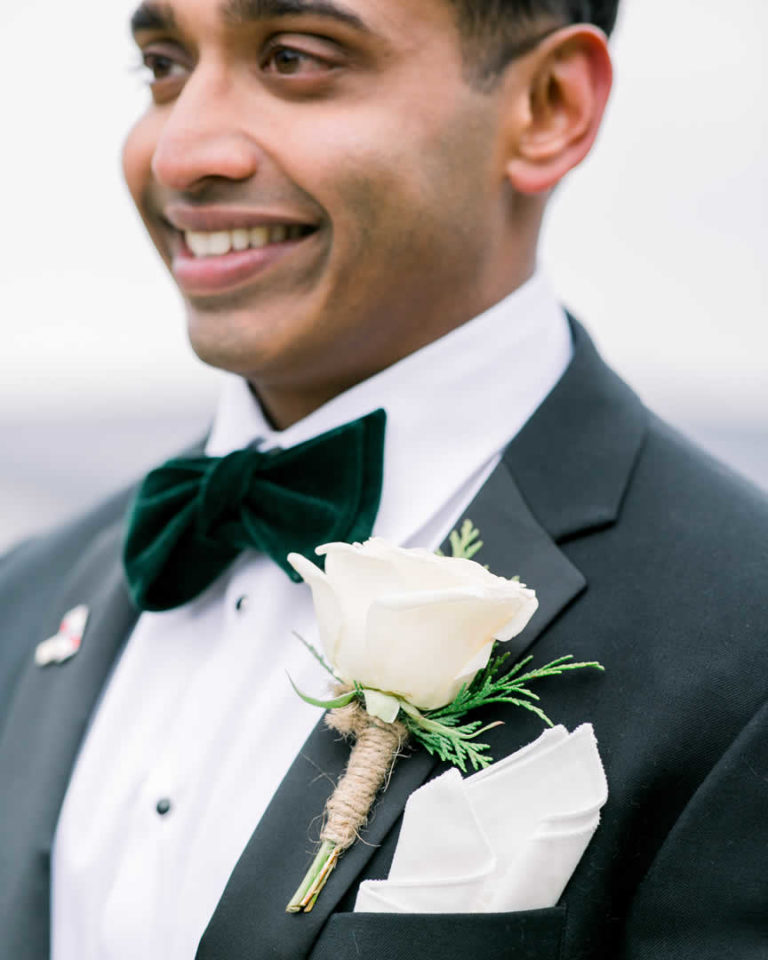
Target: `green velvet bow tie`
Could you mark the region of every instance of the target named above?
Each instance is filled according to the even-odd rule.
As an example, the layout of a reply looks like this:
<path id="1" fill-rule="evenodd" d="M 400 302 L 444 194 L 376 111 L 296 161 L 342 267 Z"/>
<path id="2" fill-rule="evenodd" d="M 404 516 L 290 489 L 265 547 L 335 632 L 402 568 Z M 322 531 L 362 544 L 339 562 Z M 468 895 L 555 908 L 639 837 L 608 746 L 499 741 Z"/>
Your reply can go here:
<path id="1" fill-rule="evenodd" d="M 248 448 L 221 458 L 201 457 L 171 460 L 145 477 L 131 512 L 124 552 L 124 564 L 133 600 L 141 610 L 160 611 L 180 606 L 200 594 L 245 548 L 267 553 L 293 580 L 301 580 L 285 559 L 290 551 L 308 555 L 320 544 L 336 541 L 357 542 L 369 538 L 379 505 L 382 485 L 385 411 L 380 410 L 292 448 L 262 453 Z"/>

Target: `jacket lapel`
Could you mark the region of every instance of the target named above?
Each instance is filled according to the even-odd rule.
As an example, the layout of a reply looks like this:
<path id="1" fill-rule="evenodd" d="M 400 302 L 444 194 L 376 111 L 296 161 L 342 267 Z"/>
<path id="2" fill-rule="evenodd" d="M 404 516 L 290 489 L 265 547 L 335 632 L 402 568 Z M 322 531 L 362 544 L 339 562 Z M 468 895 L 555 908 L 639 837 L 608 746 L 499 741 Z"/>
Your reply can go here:
<path id="1" fill-rule="evenodd" d="M 529 627 L 514 641 L 510 652 L 519 658 L 586 587 L 586 579 L 561 550 L 557 543 L 615 522 L 644 433 L 646 414 L 636 397 L 601 361 L 584 330 L 571 320 L 575 356 L 561 381 L 507 450 L 501 462 L 465 513 L 480 530 L 484 544 L 481 558 L 495 574 L 519 577 L 535 588 L 541 605 Z M 321 723 L 315 728 L 273 799 L 233 873 L 198 949 L 197 960 L 244 960 L 256 954 L 279 959 L 307 956 L 329 915 L 362 872 L 377 847 L 397 821 L 411 792 L 427 779 L 437 763 L 421 749 L 398 761 L 386 791 L 380 796 L 371 819 L 360 840 L 343 855 L 311 914 L 286 915 L 285 907 L 314 855 L 323 807 L 346 763 L 349 748 Z"/>
<path id="2" fill-rule="evenodd" d="M 0 877 L 0 925 L 3 954 L 22 960 L 43 960 L 49 956 L 49 910 L 51 851 L 53 836 L 69 777 L 92 711 L 122 645 L 138 617 L 129 600 L 119 565 L 115 563 L 122 531 L 121 522 L 107 529 L 89 549 L 67 579 L 56 607 L 50 611 L 50 631 L 38 640 L 54 634 L 64 613 L 84 603 L 91 611 L 78 654 L 62 665 L 36 666 L 31 648 L 0 741 Z"/>
<path id="3" fill-rule="evenodd" d="M 504 459 L 532 515 L 555 542 L 559 543 L 611 525 L 618 519 L 623 498 L 646 433 L 648 413 L 633 391 L 603 362 L 586 332 L 574 319 L 570 318 L 574 352 L 571 363 L 554 389 L 505 451 Z"/>
<path id="4" fill-rule="evenodd" d="M 506 462 L 502 460 L 465 514 L 480 531 L 483 547 L 478 557 L 494 574 L 508 578 L 519 576 L 522 582 L 535 589 L 540 605 L 526 629 L 506 644 L 505 649 L 516 659 L 530 647 L 552 621 L 586 586 L 586 581 L 581 573 L 559 549 L 549 534 L 532 514 L 514 480 Z"/>
<path id="5" fill-rule="evenodd" d="M 419 748 L 397 762 L 386 791 L 378 798 L 371 820 L 358 842 L 342 856 L 311 914 L 287 915 L 285 908 L 308 867 L 316 847 L 323 807 L 344 769 L 350 748 L 321 721 L 315 728 L 269 806 L 238 863 L 199 947 L 197 960 L 244 960 L 258 954 L 276 958 L 306 957 L 330 913 L 364 869 L 371 856 L 398 819 L 410 794 L 427 779 L 438 762 Z M 520 573 L 527 582 L 535 585 L 540 598 L 540 610 L 512 653 L 517 657 L 585 586 L 584 578 L 558 549 L 527 508 L 506 465 L 502 462 L 465 513 L 480 529 L 484 542 L 482 557 L 494 572 L 509 577 Z"/>

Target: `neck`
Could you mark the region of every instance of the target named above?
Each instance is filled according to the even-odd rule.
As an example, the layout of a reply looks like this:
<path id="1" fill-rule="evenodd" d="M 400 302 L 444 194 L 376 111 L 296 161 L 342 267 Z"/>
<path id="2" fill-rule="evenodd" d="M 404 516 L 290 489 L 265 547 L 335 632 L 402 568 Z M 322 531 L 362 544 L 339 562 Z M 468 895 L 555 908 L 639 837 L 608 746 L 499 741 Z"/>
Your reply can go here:
<path id="1" fill-rule="evenodd" d="M 506 285 L 490 292 L 476 307 L 451 316 L 447 311 L 441 317 L 441 323 L 423 323 L 419 325 L 420 337 L 410 336 L 407 342 L 387 343 L 388 351 L 352 364 L 344 371 L 334 370 L 332 375 L 313 379 L 309 377 L 278 379 L 255 376 L 248 377 L 249 384 L 271 426 L 279 430 L 287 429 L 339 395 L 430 344 L 478 316 L 516 290 L 534 274 L 536 259 L 532 257 L 530 262 L 526 262 L 514 277 L 505 276 Z"/>
<path id="2" fill-rule="evenodd" d="M 300 391 L 262 384 L 253 380 L 248 380 L 251 390 L 258 401 L 270 426 L 277 430 L 284 430 L 301 420 L 345 390 L 355 385 L 353 381 L 343 388 L 327 386 L 325 390 L 319 389 L 312 391 Z"/>

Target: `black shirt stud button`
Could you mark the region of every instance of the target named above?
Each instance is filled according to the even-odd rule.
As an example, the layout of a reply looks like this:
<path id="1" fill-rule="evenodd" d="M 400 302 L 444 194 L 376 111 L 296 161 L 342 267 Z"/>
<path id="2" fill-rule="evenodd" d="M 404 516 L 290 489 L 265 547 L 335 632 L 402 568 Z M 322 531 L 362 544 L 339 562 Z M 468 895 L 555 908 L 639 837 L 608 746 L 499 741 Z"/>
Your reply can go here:
<path id="1" fill-rule="evenodd" d="M 163 798 L 157 801 L 156 810 L 159 815 L 164 816 L 170 812 L 171 808 L 171 804 L 170 800 L 166 798 Z"/>
<path id="2" fill-rule="evenodd" d="M 236 601 L 235 606 L 235 610 L 239 613 L 243 612 L 247 608 L 248 600 L 247 595 L 241 595 Z"/>

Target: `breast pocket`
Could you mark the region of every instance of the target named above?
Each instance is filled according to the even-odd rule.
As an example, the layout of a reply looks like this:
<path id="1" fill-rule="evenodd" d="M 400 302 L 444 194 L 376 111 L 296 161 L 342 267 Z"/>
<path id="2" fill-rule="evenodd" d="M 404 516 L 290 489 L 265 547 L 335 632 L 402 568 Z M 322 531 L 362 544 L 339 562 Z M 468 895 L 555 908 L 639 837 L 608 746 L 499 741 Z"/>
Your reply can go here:
<path id="1" fill-rule="evenodd" d="M 313 960 L 438 960 L 559 960 L 565 921 L 565 906 L 542 910 L 497 914 L 428 914 L 340 913 L 332 915 L 310 955 Z"/>

